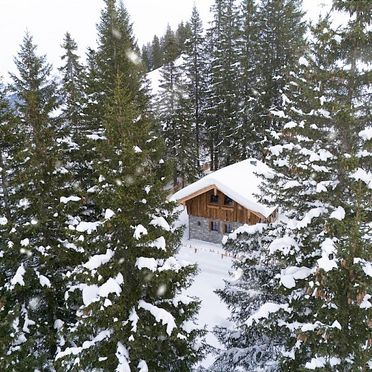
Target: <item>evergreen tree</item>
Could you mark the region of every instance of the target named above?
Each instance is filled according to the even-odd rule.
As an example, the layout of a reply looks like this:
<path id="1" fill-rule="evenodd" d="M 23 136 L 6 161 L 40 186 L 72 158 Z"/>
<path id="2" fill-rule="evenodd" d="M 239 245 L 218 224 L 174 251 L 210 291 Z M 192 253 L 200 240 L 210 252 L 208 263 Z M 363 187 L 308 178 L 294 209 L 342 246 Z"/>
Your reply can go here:
<path id="1" fill-rule="evenodd" d="M 105 6 L 101 14 L 100 22 L 98 25 L 98 49 L 95 57 L 99 73 L 98 77 L 101 90 L 112 96 L 115 89 L 115 85 L 117 74 L 123 71 L 132 71 L 122 80 L 123 88 L 129 93 L 138 95 L 134 98 L 141 100 L 141 77 L 143 74 L 143 68 L 139 57 L 140 53 L 138 48 L 135 43 L 131 25 L 127 11 L 121 1 L 117 7 L 114 0 L 105 0 Z M 104 108 L 106 97 L 101 97 L 100 102 Z"/>
<path id="2" fill-rule="evenodd" d="M 239 26 L 240 30 L 239 37 L 238 49 L 240 65 L 239 90 L 239 94 L 241 98 L 239 114 L 236 119 L 237 133 L 235 134 L 241 159 L 252 157 L 260 158 L 261 138 L 260 129 L 262 125 L 261 119 L 258 113 L 259 90 L 260 83 L 259 42 L 258 42 L 260 30 L 258 23 L 258 7 L 255 0 L 244 0 L 241 4 L 239 18 Z"/>
<path id="3" fill-rule="evenodd" d="M 275 238 L 276 231 L 266 224 L 258 224 L 253 226 L 245 226 L 238 229 L 225 240 L 224 248 L 240 259 L 234 262 L 234 278 L 226 284 L 225 289 L 216 291 L 220 297 L 228 306 L 231 311 L 230 326 L 216 327 L 215 333 L 225 349 L 220 351 L 210 370 L 215 371 L 238 371 L 242 370 L 253 371 L 275 371 L 278 367 L 278 361 L 282 347 L 282 337 L 273 335 L 272 330 L 258 326 L 253 327 L 247 320 L 251 314 L 255 313 L 264 303 L 277 303 L 281 296 L 276 293 L 274 279 L 280 270 L 275 262 L 269 258 L 268 243 Z"/>
<path id="4" fill-rule="evenodd" d="M 95 181 L 98 176 L 94 171 L 93 166 L 93 162 L 97 157 L 97 144 L 103 137 L 102 118 L 104 114 L 103 95 L 101 85 L 101 74 L 97 62 L 97 53 L 92 49 L 88 49 L 86 57 L 86 65 L 81 75 L 82 96 L 81 115 L 78 125 L 78 130 L 76 133 L 76 138 L 72 154 L 75 183 L 74 187 L 84 202 L 81 205 L 80 217 L 84 220 L 91 221 L 95 221 L 98 213 L 100 212 L 95 209 L 92 193 L 94 190 Z"/>
<path id="5" fill-rule="evenodd" d="M 194 126 L 195 138 L 194 136 L 196 151 L 195 157 L 197 158 L 192 161 L 196 164 L 196 173 L 200 173 L 201 167 L 201 153 L 203 149 L 206 135 L 204 125 L 205 127 L 205 116 L 206 84 L 205 80 L 206 68 L 206 61 L 204 53 L 204 44 L 203 27 L 201 18 L 196 7 L 194 7 L 190 21 L 191 34 L 186 44 L 186 52 L 184 56 L 183 68 L 187 82 L 187 91 L 190 108 L 192 126 Z"/>
<path id="6" fill-rule="evenodd" d="M 97 61 L 97 52 L 89 47 L 86 56 L 86 60 L 87 60 L 84 73 L 82 77 L 83 83 L 83 114 L 82 123 L 87 135 L 91 138 L 98 138 L 100 135 L 101 119 L 104 111 L 104 107 L 101 103 L 100 106 L 96 103 L 101 102 L 102 98 L 100 79 L 101 80 L 99 68 Z"/>
<path id="7" fill-rule="evenodd" d="M 134 42 L 134 38 L 128 14 L 122 3 L 117 6 L 115 0 L 106 0 L 104 9 L 101 13 L 101 20 L 98 26 L 98 46 L 97 51 L 89 50 L 87 56 L 88 64 L 86 73 L 84 77 L 84 100 L 82 130 L 78 153 L 80 159 L 81 189 L 85 202 L 85 218 L 89 221 L 96 221 L 100 212 L 96 210 L 93 193 L 96 180 L 99 176 L 93 167 L 94 160 L 99 156 L 97 148 L 99 144 L 104 138 L 104 132 L 103 119 L 108 97 L 114 93 L 117 72 L 130 71 L 122 81 L 123 87 L 132 97 L 143 104 L 143 110 L 145 110 L 144 84 L 140 77 L 143 73 L 143 66 L 140 60 L 138 47 Z"/>
<path id="8" fill-rule="evenodd" d="M 82 115 L 82 99 L 83 95 L 82 88 L 82 79 L 83 67 L 79 61 L 79 57 L 76 53 L 78 48 L 76 43 L 68 31 L 65 35 L 62 46 L 64 53 L 61 58 L 64 63 L 59 69 L 62 75 L 62 85 L 63 107 L 62 119 L 64 120 L 64 124 L 68 126 L 72 134 L 73 132 L 72 140 L 77 139 Z"/>
<path id="9" fill-rule="evenodd" d="M 6 264 L 4 258 L 4 253 L 7 249 L 6 245 L 9 241 L 9 234 L 11 229 L 12 207 L 12 195 L 15 188 L 14 177 L 17 149 L 20 138 L 16 136 L 17 130 L 17 121 L 10 107 L 6 87 L 0 83 L 0 179 L 0 248 L 1 252 L 0 279 L 0 291 L 1 295 L 0 312 L 0 366 L 12 341 L 12 337 L 9 333 L 10 326 L 16 319 L 16 315 L 11 309 L 7 302 L 7 298 L 4 286 L 7 280 L 7 272 L 9 269 Z"/>
<path id="10" fill-rule="evenodd" d="M 321 323 L 318 330 L 310 330 L 307 335 L 309 341 L 304 343 L 303 350 L 312 358 L 307 364 L 322 364 L 324 368 L 338 368 L 342 370 L 366 370 L 371 362 L 370 330 L 371 306 L 369 301 L 372 282 L 368 268 L 371 263 L 371 190 L 369 186 L 371 177 L 365 164 L 370 155 L 363 141 L 369 137 L 363 133 L 368 133 L 371 120 L 370 109 L 370 72 L 363 69 L 361 63 L 371 60 L 369 45 L 371 38 L 370 26 L 372 19 L 370 6 L 367 2 L 333 1 L 333 11 L 343 11 L 349 15 L 349 21 L 335 33 L 334 42 L 329 50 L 334 61 L 328 77 L 321 82 L 327 87 L 323 99 L 326 99 L 330 118 L 328 125 L 332 125 L 332 137 L 331 152 L 335 160 L 331 164 L 331 172 L 337 175 L 337 185 L 324 202 L 330 204 L 331 213 L 323 228 L 328 237 L 322 244 L 322 257 L 317 261 L 314 284 L 311 288 L 316 299 L 316 320 Z"/>
<path id="11" fill-rule="evenodd" d="M 62 86 L 61 90 L 62 100 L 62 113 L 60 118 L 63 124 L 66 146 L 66 156 L 69 160 L 70 169 L 74 176 L 77 187 L 77 191 L 81 193 L 82 179 L 84 176 L 84 170 L 86 158 L 86 147 L 82 151 L 81 147 L 85 141 L 86 132 L 83 124 L 84 118 L 84 100 L 83 83 L 84 69 L 77 54 L 77 44 L 68 32 L 65 35 L 62 46 L 64 53 L 61 58 L 64 63 L 59 69 L 62 76 Z"/>
<path id="12" fill-rule="evenodd" d="M 161 67 L 161 66 L 163 62 L 163 54 L 159 38 L 155 35 L 152 42 L 152 53 L 153 69 L 157 69 L 157 68 Z"/>
<path id="13" fill-rule="evenodd" d="M 256 128 L 260 150 L 260 158 L 266 158 L 266 148 L 276 143 L 271 132 L 280 132 L 281 126 L 280 113 L 283 107 L 282 98 L 283 89 L 291 79 L 290 72 L 296 71 L 299 57 L 303 54 L 305 47 L 305 34 L 306 28 L 303 20 L 302 4 L 302 0 L 263 0 L 257 9 L 258 45 L 256 63 L 259 78 L 254 90 L 259 93 L 255 99 L 257 101 L 252 120 Z"/>
<path id="14" fill-rule="evenodd" d="M 183 52 L 185 52 L 185 45 L 187 41 L 191 36 L 191 25 L 187 22 L 188 23 L 181 22 L 178 26 L 175 35 L 177 41 L 178 47 L 178 52 L 180 56 Z"/>
<path id="15" fill-rule="evenodd" d="M 236 126 L 235 120 L 238 114 L 239 102 L 239 96 L 237 88 L 239 85 L 239 64 L 237 52 L 237 41 L 238 25 L 237 8 L 234 0 L 216 0 L 212 8 L 213 16 L 212 26 L 208 31 L 208 42 L 211 46 L 210 56 L 211 64 L 210 68 L 208 100 L 207 103 L 207 123 L 208 142 L 211 161 L 211 169 L 215 170 L 224 165 L 227 165 L 235 161 L 234 149 L 237 147 L 233 137 Z"/>
<path id="16" fill-rule="evenodd" d="M 90 370 L 94 368 L 104 368 L 110 370 L 131 365 L 139 370 L 147 366 L 149 370 L 187 370 L 198 358 L 193 341 L 198 332 L 188 333 L 182 330 L 182 324 L 195 313 L 197 306 L 195 301 L 173 300 L 187 282 L 186 276 L 194 270 L 190 267 L 182 267 L 173 256 L 178 245 L 179 233 L 171 230 L 173 204 L 165 202 L 164 166 L 158 148 L 157 140 L 149 137 L 149 123 L 144 116 L 140 122 L 136 121 L 138 113 L 134 102 L 128 100 L 119 87 L 105 118 L 105 133 L 107 139 L 100 146 L 100 158 L 96 165 L 100 172 L 100 182 L 97 186 L 97 203 L 105 215 L 96 231 L 86 236 L 86 246 L 91 248 L 91 259 L 81 268 L 81 286 L 84 304 L 78 312 L 79 318 L 76 335 L 79 346 L 88 341 L 90 348 L 74 347 L 65 350 L 59 355 L 66 358 L 61 365 L 78 370 Z"/>
<path id="17" fill-rule="evenodd" d="M 1 319 L 2 327 L 7 327 L 7 339 L 2 342 L 0 362 L 2 370 L 52 369 L 54 357 L 61 340 L 59 332 L 63 324 L 68 324 L 72 318 L 70 313 L 64 306 L 65 276 L 78 260 L 77 253 L 70 244 L 71 238 L 66 225 L 67 215 L 74 207 L 62 197 L 69 197 L 69 185 L 68 174 L 60 156 L 59 134 L 60 126 L 52 111 L 58 107 L 56 83 L 50 78 L 51 66 L 47 64 L 44 56 L 38 57 L 31 36 L 27 34 L 24 39 L 18 56 L 15 61 L 18 70 L 17 74 L 12 75 L 13 83 L 11 87 L 17 98 L 16 107 L 20 137 L 17 135 L 16 169 L 12 177 L 12 186 L 10 217 L 6 226 L 7 232 L 1 238 L 2 259 L 1 264 L 1 299 L 2 304 Z"/>
<path id="18" fill-rule="evenodd" d="M 142 51 L 142 55 L 145 61 L 150 67 L 148 71 L 154 70 L 162 66 L 165 62 L 169 62 L 169 60 L 164 60 L 169 57 L 169 50 L 172 49 L 176 50 L 174 60 L 186 51 L 186 44 L 191 36 L 191 27 L 189 23 L 185 23 L 182 21 L 178 26 L 175 32 L 171 29 L 169 25 L 167 27 L 166 32 L 163 37 L 159 40 L 158 36 L 154 35 L 153 41 L 144 46 Z M 169 43 L 174 44 L 170 47 Z"/>
<path id="19" fill-rule="evenodd" d="M 181 179 L 181 188 L 197 180 L 200 175 L 200 168 L 198 165 L 198 152 L 197 143 L 195 142 L 196 134 L 196 129 L 192 114 L 192 101 L 187 93 L 181 87 L 181 91 L 177 95 L 177 107 L 175 111 L 175 123 L 176 145 L 177 150 L 175 156 L 176 156 L 177 172 Z M 183 83 L 184 88 L 187 83 Z"/>
<path id="20" fill-rule="evenodd" d="M 367 73 L 357 67 L 368 39 L 367 26 L 370 22 L 370 12 L 368 6 L 358 5 L 354 2 L 335 2 L 335 9 L 347 9 L 351 17 L 347 25 L 338 31 L 332 30 L 329 19 L 321 20 L 315 30 L 311 56 L 301 61 L 303 68 L 291 72 L 292 81 L 282 98 L 284 128 L 276 134 L 279 144 L 270 148 L 270 163 L 276 172 L 274 177 L 266 180 L 261 200 L 269 205 L 280 204 L 282 211 L 279 221 L 271 227 L 272 234 L 259 234 L 260 240 L 267 239 L 260 251 L 281 271 L 274 277 L 272 287 L 276 301 L 265 303 L 245 320 L 245 324 L 262 335 L 272 333 L 272 340 L 279 336 L 283 339 L 279 369 L 293 371 L 309 369 L 330 370 L 366 370 L 370 362 L 369 323 L 371 316 L 370 293 L 371 283 L 369 270 L 371 245 L 370 206 L 368 201 L 370 197 L 368 167 L 364 159 L 369 159 L 369 112 L 367 96 L 368 82 Z M 240 311 L 241 299 L 232 307 Z M 253 243 L 247 239 L 247 246 Z M 229 286 L 223 294 L 229 293 Z"/>
<path id="21" fill-rule="evenodd" d="M 165 64 L 174 63 L 177 58 L 179 55 L 178 45 L 176 36 L 174 32 L 170 27 L 168 24 L 166 32 L 163 38 L 162 38 L 163 60 L 162 62 L 164 67 Z"/>
<path id="22" fill-rule="evenodd" d="M 189 101 L 187 95 L 185 82 L 182 76 L 182 71 L 179 63 L 176 59 L 178 55 L 178 50 L 176 38 L 169 26 L 164 37 L 164 64 L 161 69 L 160 91 L 157 110 L 161 126 L 161 132 L 168 149 L 167 156 L 172 162 L 173 174 L 173 186 L 177 186 L 179 177 L 182 179 L 182 185 L 187 179 L 191 180 L 195 177 L 196 157 L 195 153 L 196 147 L 193 141 L 194 137 L 194 128 L 189 116 Z M 189 170 L 185 173 L 186 169 L 185 165 L 189 168 L 193 168 L 193 171 Z"/>
<path id="23" fill-rule="evenodd" d="M 153 66 L 154 66 L 153 62 L 152 47 L 151 43 L 147 43 L 145 46 L 144 44 L 142 48 L 141 57 L 143 62 L 146 67 L 146 71 L 149 72 L 153 70 L 154 69 Z"/>
<path id="24" fill-rule="evenodd" d="M 126 50 L 137 50 L 123 7 L 117 7 L 113 1 L 107 1 L 98 29 L 100 43 L 97 53 L 97 66 L 103 83 L 99 87 L 104 97 L 104 111 L 101 124 L 101 138 L 96 144 L 97 155 L 92 164 L 93 172 L 97 176 L 91 191 L 95 209 L 101 213 L 92 221 L 77 219 L 70 224 L 74 229 L 82 233 L 78 247 L 84 250 L 87 260 L 70 275 L 71 285 L 66 295 L 68 302 L 81 304 L 77 311 L 77 321 L 69 330 L 69 336 L 64 347 L 57 355 L 58 368 L 89 371 L 94 369 L 117 370 L 145 370 L 188 370 L 201 356 L 196 340 L 201 333 L 198 329 L 185 331 L 185 323 L 192 320 L 198 308 L 198 303 L 180 293 L 188 284 L 195 267 L 181 265 L 174 257 L 179 241 L 181 232 L 172 226 L 176 216 L 173 212 L 174 205 L 166 200 L 167 167 L 162 158 L 164 149 L 159 138 L 155 136 L 155 127 L 148 106 L 148 97 L 142 88 L 144 80 L 137 64 L 128 60 Z M 106 67 L 102 66 L 104 54 L 108 56 L 110 50 L 115 51 Z M 121 30 L 121 43 L 116 42 L 117 34 L 112 29 Z"/>
<path id="25" fill-rule="evenodd" d="M 1 151 L 0 160 L 0 203 L 1 211 L 0 215 L 10 221 L 11 211 L 11 196 L 13 186 L 11 181 L 16 166 L 15 161 L 17 150 L 17 136 L 19 140 L 19 135 L 17 132 L 17 121 L 11 109 L 6 87 L 0 82 L 0 120 L 1 126 L 0 147 Z"/>

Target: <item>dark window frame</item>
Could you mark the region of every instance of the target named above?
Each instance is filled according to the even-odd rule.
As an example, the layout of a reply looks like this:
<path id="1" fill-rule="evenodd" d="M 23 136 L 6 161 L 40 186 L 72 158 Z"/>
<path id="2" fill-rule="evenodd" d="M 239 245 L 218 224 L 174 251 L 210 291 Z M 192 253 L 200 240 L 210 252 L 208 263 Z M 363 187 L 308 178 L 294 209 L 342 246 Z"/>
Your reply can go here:
<path id="1" fill-rule="evenodd" d="M 228 234 L 232 232 L 233 232 L 234 228 L 232 223 L 225 223 L 224 228 L 225 233 Z"/>
<path id="2" fill-rule="evenodd" d="M 225 195 L 224 196 L 224 206 L 233 206 L 234 201 L 229 196 Z"/>
<path id="3" fill-rule="evenodd" d="M 220 232 L 220 222 L 218 221 L 210 221 L 210 231 Z"/>
<path id="4" fill-rule="evenodd" d="M 219 196 L 218 194 L 216 195 L 212 193 L 211 195 L 210 193 L 209 202 L 211 204 L 215 204 L 215 205 L 219 204 Z M 214 199 L 216 200 L 213 200 Z"/>

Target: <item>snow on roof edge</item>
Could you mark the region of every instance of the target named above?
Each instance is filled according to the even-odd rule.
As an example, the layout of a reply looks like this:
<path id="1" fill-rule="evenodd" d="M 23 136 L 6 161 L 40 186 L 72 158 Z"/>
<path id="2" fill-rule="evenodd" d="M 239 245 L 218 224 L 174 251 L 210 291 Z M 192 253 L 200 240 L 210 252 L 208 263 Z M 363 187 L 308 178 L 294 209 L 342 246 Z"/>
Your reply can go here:
<path id="1" fill-rule="evenodd" d="M 259 189 L 258 187 L 260 183 L 258 176 L 255 174 L 262 174 L 273 173 L 273 170 L 259 160 L 253 159 L 248 159 L 220 169 L 212 173 L 189 185 L 172 195 L 171 200 L 177 201 L 186 198 L 192 194 L 207 187 L 214 186 L 226 195 L 244 207 L 267 218 L 277 209 L 277 206 L 270 208 L 263 205 L 255 200 L 255 194 L 259 193 Z M 247 191 L 243 190 L 243 192 L 239 192 L 239 187 L 234 187 L 234 174 L 237 178 L 242 177 L 245 182 L 253 181 L 249 191 L 247 186 Z M 242 191 L 242 188 L 240 184 L 240 191 Z"/>

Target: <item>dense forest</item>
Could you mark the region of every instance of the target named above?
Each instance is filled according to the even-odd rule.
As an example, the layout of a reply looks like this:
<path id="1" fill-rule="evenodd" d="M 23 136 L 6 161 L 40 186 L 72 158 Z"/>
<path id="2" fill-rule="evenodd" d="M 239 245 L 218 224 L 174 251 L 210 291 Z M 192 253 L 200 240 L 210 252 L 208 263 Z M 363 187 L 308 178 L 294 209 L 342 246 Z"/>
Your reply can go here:
<path id="1" fill-rule="evenodd" d="M 371 37 L 372 4 L 368 1 L 334 0 L 331 10 L 312 24 L 305 23 L 301 0 L 214 0 L 211 23 L 204 25 L 195 6 L 191 18 L 141 48 L 137 45 L 129 15 L 122 1 L 105 0 L 97 30 L 97 47 L 88 49 L 84 59 L 77 54 L 78 46 L 69 31 L 61 42 L 61 59 L 56 78 L 46 56 L 39 54 L 32 35 L 26 33 L 15 60 L 17 69 L 8 85 L 0 82 L 0 370 L 5 371 L 203 371 L 197 364 L 207 352 L 217 354 L 210 371 L 366 371 L 372 368 L 372 280 L 372 206 Z M 198 268 L 179 261 L 176 256 L 182 235 L 175 203 L 169 200 L 169 193 L 201 177 L 205 169 L 212 170 L 252 157 L 262 160 L 273 169 L 272 177 L 263 179 L 261 203 L 281 207 L 277 222 L 241 227 L 224 239 L 225 250 L 244 258 L 234 262 L 235 277 L 217 292 L 232 312 L 231 318 L 214 331 L 225 348 L 218 351 L 205 343 L 205 330 L 195 325 L 200 301 L 184 294 Z M 161 77 L 157 95 L 150 94 L 148 72 L 158 69 Z M 333 20 L 341 11 L 349 20 L 339 27 Z"/>

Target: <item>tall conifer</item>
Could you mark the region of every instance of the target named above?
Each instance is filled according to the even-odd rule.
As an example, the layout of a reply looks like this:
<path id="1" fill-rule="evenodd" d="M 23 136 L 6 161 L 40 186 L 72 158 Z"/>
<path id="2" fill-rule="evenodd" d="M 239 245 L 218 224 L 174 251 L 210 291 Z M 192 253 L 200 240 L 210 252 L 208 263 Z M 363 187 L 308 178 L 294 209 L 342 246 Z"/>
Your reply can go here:
<path id="1" fill-rule="evenodd" d="M 62 114 L 60 119 L 63 123 L 64 131 L 64 137 L 66 156 L 69 160 L 69 166 L 74 174 L 75 182 L 77 186 L 77 191 L 81 193 L 86 162 L 87 158 L 86 149 L 84 145 L 87 141 L 86 137 L 87 133 L 84 126 L 84 93 L 83 89 L 84 77 L 84 68 L 79 59 L 77 52 L 77 44 L 68 32 L 65 35 L 62 45 L 64 52 L 61 58 L 63 64 L 59 69 L 62 80 L 61 94 L 62 102 Z"/>
<path id="2" fill-rule="evenodd" d="M 183 125 L 177 118 L 177 114 L 180 113 L 180 98 L 183 93 L 184 83 L 182 76 L 182 71 L 179 64 L 176 60 L 178 56 L 178 47 L 176 38 L 174 33 L 169 26 L 163 40 L 164 50 L 164 63 L 161 69 L 160 91 L 157 110 L 161 126 L 161 132 L 167 146 L 167 157 L 172 161 L 173 186 L 176 186 L 178 182 L 178 177 L 185 178 L 185 174 L 180 174 L 180 163 L 182 159 L 178 157 L 181 143 L 180 138 L 184 135 L 180 129 L 179 124 Z M 184 122 L 184 118 L 180 120 Z"/>
<path id="3" fill-rule="evenodd" d="M 3 306 L 1 314 L 2 319 L 1 323 L 7 322 L 9 327 L 7 341 L 3 343 L 0 364 L 3 370 L 51 369 L 56 351 L 61 340 L 59 334 L 60 328 L 71 320 L 70 314 L 64 306 L 65 276 L 74 265 L 77 253 L 70 244 L 70 235 L 66 225 L 71 201 L 69 191 L 69 175 L 63 163 L 60 148 L 60 124 L 53 112 L 58 106 L 56 83 L 50 77 L 51 67 L 42 56 L 38 56 L 31 36 L 27 34 L 24 38 L 19 54 L 15 61 L 18 70 L 17 74 L 12 75 L 12 90 L 16 95 L 16 113 L 19 120 L 19 130 L 17 158 L 17 168 L 14 172 L 10 217 L 7 227 L 8 233 L 2 237 L 1 245 L 3 249 L 1 295 Z"/>
<path id="4" fill-rule="evenodd" d="M 57 357 L 58 367 L 73 370 L 107 369 L 112 370 L 189 370 L 200 357 L 196 340 L 201 331 L 185 328 L 186 322 L 191 320 L 197 311 L 198 303 L 191 299 L 181 295 L 182 289 L 189 284 L 189 276 L 196 269 L 180 264 L 174 257 L 180 238 L 180 231 L 172 227 L 176 216 L 173 212 L 174 205 L 166 200 L 167 166 L 162 158 L 164 151 L 161 141 L 156 135 L 153 119 L 148 108 L 148 98 L 145 91 L 141 67 L 133 53 L 137 50 L 124 6 L 117 7 L 114 1 L 107 0 L 98 29 L 100 41 L 96 55 L 102 96 L 103 112 L 101 119 L 101 135 L 96 144 L 97 155 L 92 164 L 93 171 L 97 176 L 90 193 L 96 209 L 99 213 L 94 221 L 72 221 L 72 228 L 82 233 L 79 247 L 87 254 L 88 260 L 72 273 L 71 287 L 66 294 L 69 302 L 74 303 L 74 298 L 80 298 L 81 304 L 77 311 L 77 322 L 70 330 L 70 337 Z"/>
<path id="5" fill-rule="evenodd" d="M 151 47 L 152 45 L 152 53 L 153 69 L 157 69 L 157 68 L 161 67 L 163 60 L 163 56 L 159 38 L 155 35 L 152 42 Z"/>
<path id="6" fill-rule="evenodd" d="M 281 97 L 283 108 L 281 118 L 284 128 L 275 134 L 279 144 L 269 148 L 270 163 L 276 172 L 274 177 L 265 181 L 262 199 L 266 204 L 279 204 L 282 210 L 279 221 L 270 227 L 271 233 L 258 234 L 262 245 L 260 250 L 279 270 L 272 280 L 272 288 L 277 300 L 266 302 L 249 316 L 240 327 L 240 331 L 246 326 L 262 334 L 272 333 L 272 338 L 280 336 L 283 340 L 278 367 L 284 370 L 318 369 L 323 370 L 365 370 L 370 362 L 369 329 L 370 311 L 370 228 L 369 185 L 370 179 L 365 160 L 369 158 L 368 142 L 370 138 L 368 122 L 368 103 L 366 99 L 368 80 L 358 61 L 363 55 L 366 44 L 367 26 L 371 19 L 368 7 L 352 2 L 335 2 L 335 9 L 347 9 L 351 16 L 348 25 L 338 30 L 333 30 L 328 19 L 321 20 L 315 29 L 314 40 L 310 56 L 301 60 L 302 68 L 290 73 L 292 80 Z M 234 287 L 228 286 L 224 293 L 226 299 Z M 240 312 L 240 305 L 232 305 Z M 247 283 L 249 289 L 254 289 Z"/>
<path id="7" fill-rule="evenodd" d="M 257 103 L 255 108 L 253 121 L 255 125 L 255 130 L 259 137 L 258 144 L 261 159 L 266 157 L 266 148 L 275 144 L 275 132 L 282 130 L 282 122 L 279 115 L 283 108 L 282 95 L 284 88 L 291 81 L 290 72 L 298 69 L 298 59 L 305 51 L 305 34 L 306 28 L 301 7 L 303 0 L 264 0 L 259 4 L 257 12 L 258 34 L 258 39 L 256 63 L 259 78 L 255 87 Z"/>
<path id="8" fill-rule="evenodd" d="M 0 160 L 0 203 L 2 212 L 0 214 L 4 218 L 10 221 L 11 211 L 11 195 L 13 191 L 14 184 L 12 184 L 12 180 L 16 165 L 16 157 L 18 146 L 17 142 L 21 140 L 18 135 L 17 120 L 11 108 L 7 88 L 0 82 L 0 118 L 1 128 L 0 147 L 1 151 Z"/>
<path id="9" fill-rule="evenodd" d="M 235 135 L 237 143 L 237 150 L 241 159 L 245 159 L 249 157 L 255 157 L 260 158 L 260 150 L 262 137 L 261 132 L 263 124 L 259 115 L 258 116 L 260 82 L 261 80 L 260 74 L 259 51 L 260 46 L 258 41 L 260 33 L 258 10 L 258 6 L 256 0 L 245 0 L 241 2 L 239 17 L 239 26 L 240 30 L 238 38 L 238 49 L 240 66 L 239 73 L 239 84 L 240 108 L 236 120 L 236 131 Z"/>
<path id="10" fill-rule="evenodd" d="M 191 30 L 191 34 L 186 44 L 186 51 L 184 57 L 184 68 L 187 81 L 187 92 L 191 115 L 191 124 L 194 128 L 194 136 L 196 151 L 196 159 L 192 160 L 196 165 L 196 174 L 200 173 L 201 167 L 202 153 L 204 152 L 206 135 L 205 127 L 206 83 L 205 79 L 206 71 L 205 41 L 203 33 L 203 25 L 200 16 L 196 7 L 194 7 L 191 18 L 189 22 Z"/>
<path id="11" fill-rule="evenodd" d="M 62 77 L 63 114 L 62 118 L 71 131 L 76 137 L 76 134 L 79 130 L 82 114 L 82 79 L 83 67 L 79 60 L 79 56 L 77 54 L 77 45 L 75 41 L 71 36 L 71 34 L 67 32 L 65 35 L 62 46 L 64 53 L 61 58 L 64 63 L 59 69 L 61 73 Z"/>
<path id="12" fill-rule="evenodd" d="M 234 151 L 236 147 L 235 139 L 233 135 L 236 128 L 235 120 L 237 116 L 239 108 L 239 95 L 238 91 L 239 81 L 239 65 L 237 49 L 238 19 L 238 10 L 234 0 L 216 0 L 212 8 L 213 16 L 212 25 L 208 31 L 208 43 L 210 43 L 210 71 L 208 81 L 209 85 L 209 89 L 207 101 L 207 127 L 209 150 L 211 161 L 211 168 L 215 170 L 224 165 L 227 165 L 235 161 Z"/>

